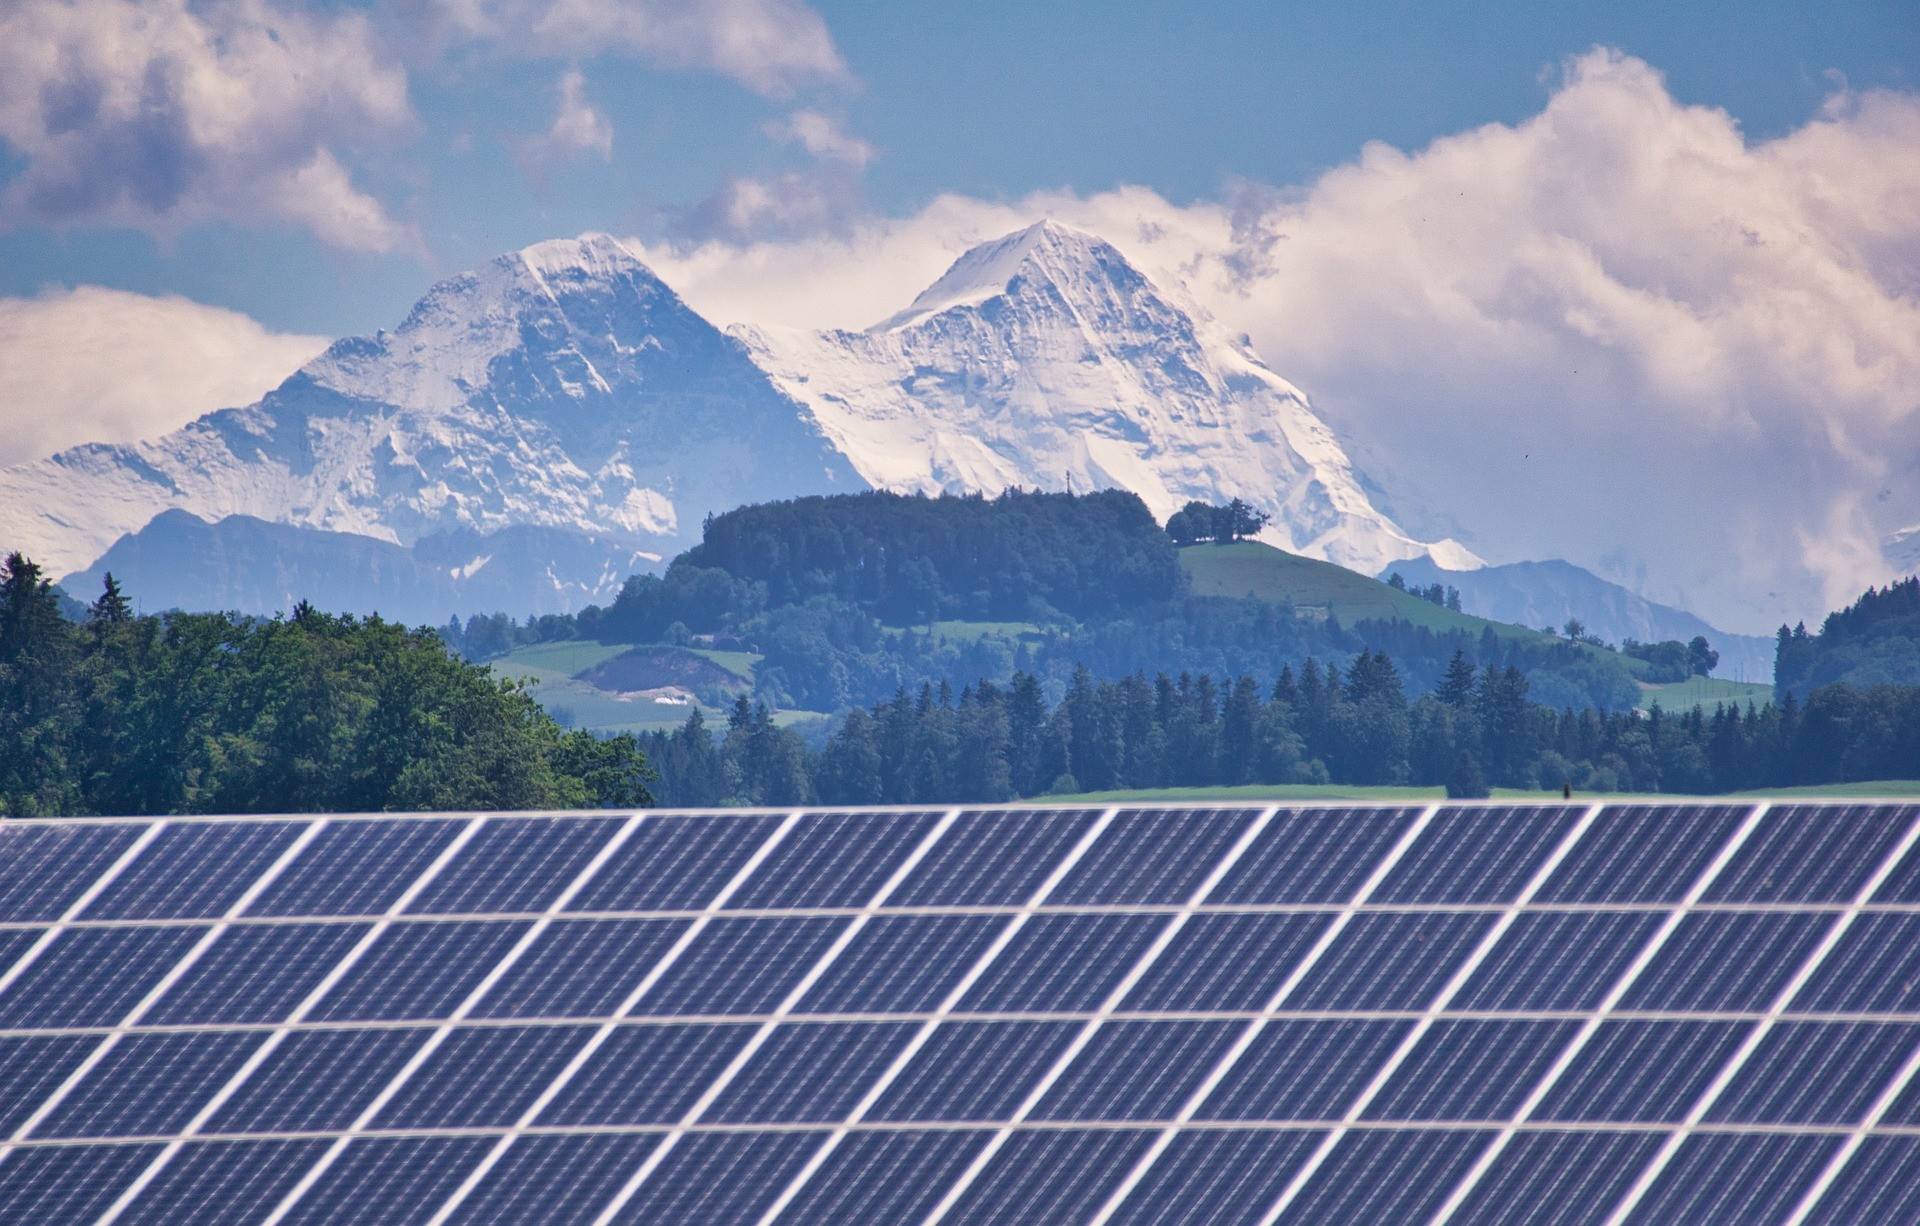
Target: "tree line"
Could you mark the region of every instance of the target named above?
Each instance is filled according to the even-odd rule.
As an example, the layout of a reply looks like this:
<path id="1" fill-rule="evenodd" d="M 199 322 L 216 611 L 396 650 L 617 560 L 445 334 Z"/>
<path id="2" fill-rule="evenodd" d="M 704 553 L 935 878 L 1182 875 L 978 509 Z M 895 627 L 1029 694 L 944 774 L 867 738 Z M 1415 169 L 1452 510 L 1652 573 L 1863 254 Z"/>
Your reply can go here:
<path id="1" fill-rule="evenodd" d="M 626 806 L 649 803 L 652 774 L 634 739 L 564 731 L 523 691 L 449 652 L 434 632 L 298 607 L 288 618 L 258 619 L 221 614 L 136 615 L 110 575 L 99 598 L 76 620 L 63 614 L 60 594 L 31 562 L 16 552 L 0 568 L 0 815 L 31 815 L 285 812 Z"/>
<path id="2" fill-rule="evenodd" d="M 1486 796 L 1492 787 L 1603 792 L 1709 793 L 1908 777 L 1920 762 L 1920 687 L 1833 688 L 1763 706 L 1619 713 L 1554 708 L 1531 700 L 1526 675 L 1512 666 L 1481 668 L 1456 653 L 1437 687 L 1410 700 L 1398 668 L 1386 654 L 1365 649 L 1346 669 L 1312 659 L 1263 686 L 1248 676 L 1219 680 L 1206 673 L 1099 680 L 1081 666 L 1055 702 L 1035 675 L 1018 672 L 1008 685 L 985 681 L 960 689 L 931 685 L 849 713 L 818 749 L 775 723 L 765 706 L 740 697 L 722 729 L 709 729 L 697 711 L 679 730 L 644 734 L 639 743 L 661 770 L 660 800 L 669 805 L 981 803 L 1085 791 L 1249 784 L 1442 785 L 1452 797 Z"/>

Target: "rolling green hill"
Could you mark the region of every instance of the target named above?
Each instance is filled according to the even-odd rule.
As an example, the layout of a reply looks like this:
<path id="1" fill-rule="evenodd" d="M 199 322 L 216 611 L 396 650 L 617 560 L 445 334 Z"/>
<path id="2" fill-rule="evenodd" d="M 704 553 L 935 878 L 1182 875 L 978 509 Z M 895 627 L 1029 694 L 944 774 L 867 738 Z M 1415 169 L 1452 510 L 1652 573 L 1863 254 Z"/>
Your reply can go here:
<path id="1" fill-rule="evenodd" d="M 1367 620 L 1401 620 L 1439 632 L 1462 630 L 1477 636 L 1489 627 L 1500 636 L 1546 638 L 1537 631 L 1458 613 L 1334 564 L 1291 554 L 1263 543 L 1246 541 L 1225 544 L 1202 544 L 1181 548 L 1178 557 L 1196 595 L 1247 597 L 1290 605 L 1302 616 L 1332 616 L 1348 626 Z"/>

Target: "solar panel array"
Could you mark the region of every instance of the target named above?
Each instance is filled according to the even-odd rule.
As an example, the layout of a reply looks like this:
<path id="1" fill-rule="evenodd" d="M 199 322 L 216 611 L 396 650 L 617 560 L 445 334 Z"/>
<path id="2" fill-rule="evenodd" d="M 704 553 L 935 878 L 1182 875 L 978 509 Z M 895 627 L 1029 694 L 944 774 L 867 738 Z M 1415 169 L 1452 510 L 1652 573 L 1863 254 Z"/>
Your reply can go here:
<path id="1" fill-rule="evenodd" d="M 1416 1223 L 1888 1223 L 1920 1218 L 1920 807 L 1764 804 L 670 813 L 34 821 L 0 823 L 0 1220 L 11 1223 Z"/>

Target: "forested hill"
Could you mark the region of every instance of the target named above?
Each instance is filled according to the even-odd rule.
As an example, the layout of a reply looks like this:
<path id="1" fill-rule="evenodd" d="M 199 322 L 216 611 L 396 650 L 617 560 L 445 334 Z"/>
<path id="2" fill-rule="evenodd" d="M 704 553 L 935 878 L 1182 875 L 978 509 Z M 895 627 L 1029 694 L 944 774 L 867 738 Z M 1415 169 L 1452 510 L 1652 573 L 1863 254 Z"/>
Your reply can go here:
<path id="1" fill-rule="evenodd" d="M 1644 663 L 1595 646 L 1472 618 L 1335 566 L 1311 564 L 1372 595 L 1363 600 L 1344 589 L 1331 600 L 1317 579 L 1291 601 L 1293 567 L 1276 582 L 1198 584 L 1191 555 L 1254 549 L 1268 560 L 1306 562 L 1263 546 L 1234 545 L 1239 520 L 1226 513 L 1213 542 L 1179 548 L 1134 494 L 1115 490 L 1082 495 L 1011 491 L 993 499 L 877 493 L 805 498 L 742 508 L 707 520 L 702 543 L 675 559 L 664 574 L 631 577 L 611 606 L 518 628 L 497 619 L 447 627 L 447 638 L 476 660 L 528 642 L 570 637 L 624 644 L 682 644 L 699 639 L 760 655 L 753 678 L 758 697 L 777 707 L 834 713 L 886 700 L 901 688 L 1005 679 L 1029 671 L 1057 690 L 1084 664 L 1102 678 L 1145 672 L 1272 676 L 1309 658 L 1345 663 L 1368 649 L 1389 652 L 1417 692 L 1436 684 L 1455 651 L 1479 666 L 1516 667 L 1526 674 L 1537 698 L 1556 706 L 1627 711 L 1641 700 L 1634 680 Z"/>
<path id="2" fill-rule="evenodd" d="M 781 606 L 826 596 L 853 605 L 894 626 L 943 620 L 1006 621 L 1110 620 L 1174 598 L 1181 580 L 1175 545 L 1136 495 L 1112 490 L 1082 496 L 1018 492 L 990 500 L 977 496 L 932 498 L 883 492 L 808 498 L 744 507 L 707 520 L 702 539 L 675 564 L 721 570 L 738 580 L 764 585 L 769 605 Z"/>
<path id="3" fill-rule="evenodd" d="M 1817 634 L 1808 634 L 1804 623 L 1790 630 L 1783 625 L 1778 633 L 1775 672 L 1776 693 L 1783 698 L 1789 694 L 1804 701 L 1813 690 L 1836 683 L 1862 689 L 1877 685 L 1920 686 L 1920 578 L 1909 578 L 1881 589 L 1869 589 L 1852 606 L 1828 615 Z"/>

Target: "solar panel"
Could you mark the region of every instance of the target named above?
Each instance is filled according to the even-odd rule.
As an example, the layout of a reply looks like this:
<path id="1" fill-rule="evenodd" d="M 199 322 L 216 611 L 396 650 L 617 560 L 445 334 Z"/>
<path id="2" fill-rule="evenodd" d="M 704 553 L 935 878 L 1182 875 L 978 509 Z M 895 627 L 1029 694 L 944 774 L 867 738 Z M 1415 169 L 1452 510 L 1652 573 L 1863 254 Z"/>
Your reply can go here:
<path id="1" fill-rule="evenodd" d="M 968 1223 L 1882 1223 L 1920 1215 L 1920 808 L 1909 804 L 1145 808 L 26 820 L 0 823 L 0 1221 L 43 1223 Z"/>

